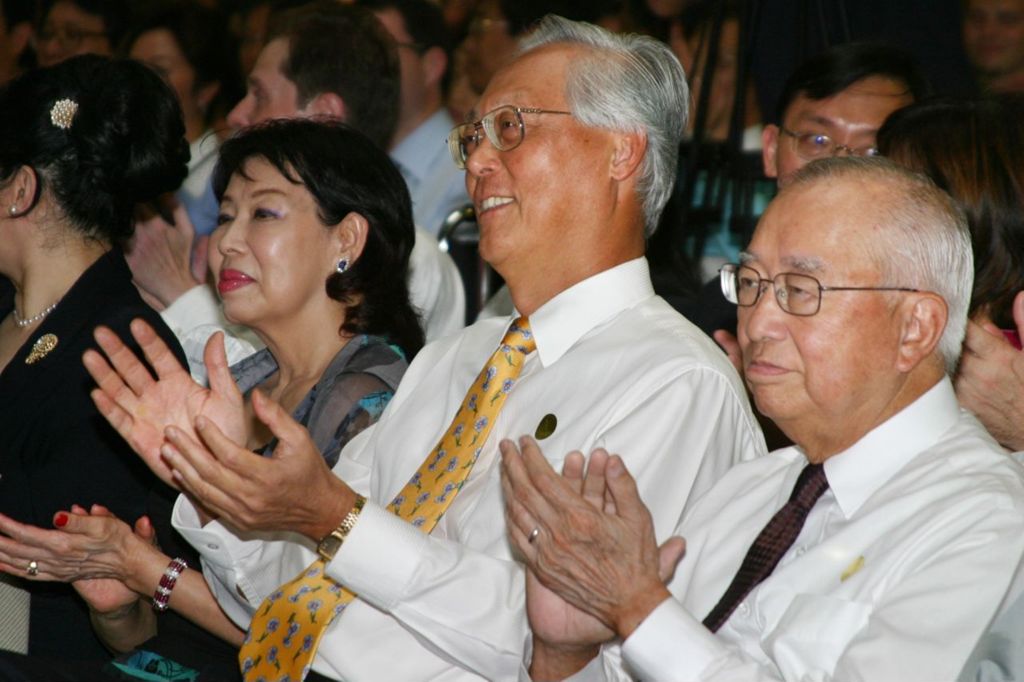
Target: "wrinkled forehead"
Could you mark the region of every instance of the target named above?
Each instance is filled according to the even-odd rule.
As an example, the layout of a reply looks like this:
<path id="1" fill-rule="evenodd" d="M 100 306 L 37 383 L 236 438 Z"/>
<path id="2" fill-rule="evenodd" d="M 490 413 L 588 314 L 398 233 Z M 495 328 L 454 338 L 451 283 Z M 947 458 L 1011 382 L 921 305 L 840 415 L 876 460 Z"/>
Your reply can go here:
<path id="1" fill-rule="evenodd" d="M 818 178 L 785 189 L 771 202 L 760 220 L 748 246 L 741 256 L 741 262 L 775 273 L 786 271 L 825 277 L 839 273 L 874 271 L 877 267 L 872 245 L 884 239 L 885 224 L 879 207 L 886 203 L 879 188 L 851 178 Z"/>
<path id="2" fill-rule="evenodd" d="M 482 114 L 499 106 L 508 104 L 549 109 L 567 109 L 566 84 L 570 68 L 582 55 L 582 47 L 561 43 L 557 43 L 538 48 L 517 57 L 510 63 L 495 73 L 471 114 L 474 121 Z"/>

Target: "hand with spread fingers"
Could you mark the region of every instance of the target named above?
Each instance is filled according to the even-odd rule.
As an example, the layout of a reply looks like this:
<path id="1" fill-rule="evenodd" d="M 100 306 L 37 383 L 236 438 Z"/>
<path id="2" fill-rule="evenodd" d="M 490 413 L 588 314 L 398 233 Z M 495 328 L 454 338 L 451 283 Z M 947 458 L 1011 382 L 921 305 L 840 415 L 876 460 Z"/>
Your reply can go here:
<path id="1" fill-rule="evenodd" d="M 221 333 L 214 334 L 207 344 L 204 357 L 209 374 L 210 389 L 195 382 L 149 325 L 137 319 L 131 325 L 132 333 L 157 376 L 155 380 L 140 359 L 109 329 L 98 327 L 94 337 L 106 356 L 91 350 L 83 354 L 83 363 L 99 387 L 92 392 L 93 400 L 102 414 L 159 477 L 172 486 L 177 486 L 169 469 L 160 457 L 160 449 L 165 441 L 165 429 L 171 426 L 194 435 L 194 420 L 201 415 L 215 422 L 228 437 L 240 443 L 246 443 L 247 435 L 243 399 L 229 372 Z"/>
<path id="2" fill-rule="evenodd" d="M 955 384 L 958 398 L 961 404 L 976 415 L 986 428 L 1005 448 L 1015 451 L 1024 450 L 1024 353 L 1009 343 L 1000 330 L 990 323 L 982 324 L 969 321 Z M 1014 300 L 1013 315 L 1019 335 L 1024 336 L 1024 292 L 1019 292 Z"/>
<path id="3" fill-rule="evenodd" d="M 502 479 L 510 536 L 537 582 L 528 581 L 527 610 L 534 636 L 534 657 L 530 673 L 542 677 L 571 674 L 597 653 L 596 645 L 617 635 L 624 638 L 669 594 L 665 585 L 686 547 L 680 538 L 672 538 L 658 549 L 649 512 L 638 496 L 636 485 L 619 458 L 599 449 L 592 453 L 585 477 L 580 453 L 568 455 L 563 476 L 553 470 L 532 438 L 522 437 L 519 450 L 512 441 L 502 441 Z"/>
<path id="4" fill-rule="evenodd" d="M 286 531 L 296 532 L 317 540 L 332 530 L 354 504 L 356 494 L 331 472 L 306 429 L 285 412 L 282 407 L 256 389 L 251 399 L 256 418 L 266 425 L 278 442 L 271 457 L 262 457 L 236 444 L 210 419 L 199 417 L 196 421 L 196 437 L 176 427 L 167 430 L 168 443 L 163 447 L 164 460 L 173 471 L 173 478 L 178 486 L 211 513 L 241 530 Z"/>

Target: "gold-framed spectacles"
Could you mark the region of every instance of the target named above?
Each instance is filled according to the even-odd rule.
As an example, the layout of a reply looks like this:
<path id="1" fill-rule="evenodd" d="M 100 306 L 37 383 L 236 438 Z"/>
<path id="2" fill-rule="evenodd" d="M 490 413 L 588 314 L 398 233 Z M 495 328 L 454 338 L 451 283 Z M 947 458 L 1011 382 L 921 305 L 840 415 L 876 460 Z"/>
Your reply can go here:
<path id="1" fill-rule="evenodd" d="M 521 144 L 525 136 L 525 125 L 522 114 L 547 114 L 572 115 L 571 112 L 528 107 L 518 107 L 511 105 L 503 105 L 485 113 L 479 121 L 459 125 L 452 129 L 447 138 L 448 146 L 454 163 L 460 169 L 465 169 L 467 160 L 480 144 L 484 135 L 488 139 L 494 148 L 500 151 L 510 151 Z"/>

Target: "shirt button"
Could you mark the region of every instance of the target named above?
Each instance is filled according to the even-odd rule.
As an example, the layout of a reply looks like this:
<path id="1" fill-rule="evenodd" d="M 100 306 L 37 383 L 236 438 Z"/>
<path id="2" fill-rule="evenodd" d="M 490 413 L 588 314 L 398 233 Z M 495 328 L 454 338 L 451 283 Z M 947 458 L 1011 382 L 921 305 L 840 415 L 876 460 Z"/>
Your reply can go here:
<path id="1" fill-rule="evenodd" d="M 798 546 L 797 545 L 795 552 L 796 556 L 802 556 L 806 551 L 806 547 L 802 545 Z"/>
<path id="2" fill-rule="evenodd" d="M 209 550 L 215 551 L 219 550 L 219 545 L 215 543 L 209 543 L 207 546 Z"/>
<path id="3" fill-rule="evenodd" d="M 743 616 L 747 616 L 749 613 L 749 607 L 745 601 L 739 604 L 737 608 L 738 613 L 739 613 Z"/>

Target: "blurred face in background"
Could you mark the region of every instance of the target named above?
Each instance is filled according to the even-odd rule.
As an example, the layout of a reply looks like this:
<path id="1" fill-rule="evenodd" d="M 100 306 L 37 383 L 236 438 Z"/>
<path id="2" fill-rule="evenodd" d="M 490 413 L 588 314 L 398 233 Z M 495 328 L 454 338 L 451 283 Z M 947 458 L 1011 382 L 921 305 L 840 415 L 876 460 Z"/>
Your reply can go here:
<path id="1" fill-rule="evenodd" d="M 878 131 L 890 113 L 913 102 L 913 98 L 905 84 L 883 76 L 869 76 L 853 83 L 843 90 L 827 98 L 816 100 L 799 93 L 787 108 L 781 126 L 766 125 L 762 136 L 764 169 L 767 176 L 777 178 L 780 186 L 786 185 L 794 173 L 816 158 L 800 153 L 799 135 L 826 136 L 831 140 L 822 156 L 846 154 L 865 154 L 875 146 Z"/>
<path id="2" fill-rule="evenodd" d="M 494 73 L 499 69 L 511 61 L 517 46 L 517 39 L 510 34 L 507 20 L 502 12 L 498 0 L 485 0 L 479 6 L 470 24 L 468 36 L 463 44 L 466 52 L 466 71 L 472 88 L 477 92 L 483 92 Z"/>
<path id="3" fill-rule="evenodd" d="M 966 4 L 963 33 L 965 50 L 972 65 L 977 71 L 986 76 L 999 76 L 1024 70 L 1024 0 L 969 0 Z"/>
<path id="4" fill-rule="evenodd" d="M 186 125 L 186 136 L 190 143 L 198 138 L 204 131 L 204 117 L 205 111 L 216 93 L 217 84 L 208 84 L 201 88 L 197 86 L 195 69 L 189 61 L 171 31 L 158 28 L 141 33 L 131 46 L 129 53 L 130 57 L 145 64 L 163 78 L 175 93 L 183 112 Z"/>
<path id="5" fill-rule="evenodd" d="M 112 55 L 112 47 L 106 32 L 106 24 L 101 16 L 87 13 L 69 0 L 61 0 L 53 5 L 45 18 L 36 40 L 36 46 L 39 65 L 43 67 L 51 66 L 74 56 L 86 54 Z"/>
<path id="6" fill-rule="evenodd" d="M 289 45 L 287 39 L 279 38 L 269 42 L 261 52 L 247 80 L 247 91 L 245 96 L 228 115 L 228 123 L 232 128 L 237 129 L 275 118 L 292 118 L 302 113 L 298 103 L 298 87 L 284 75 L 282 69 L 289 55 Z"/>

